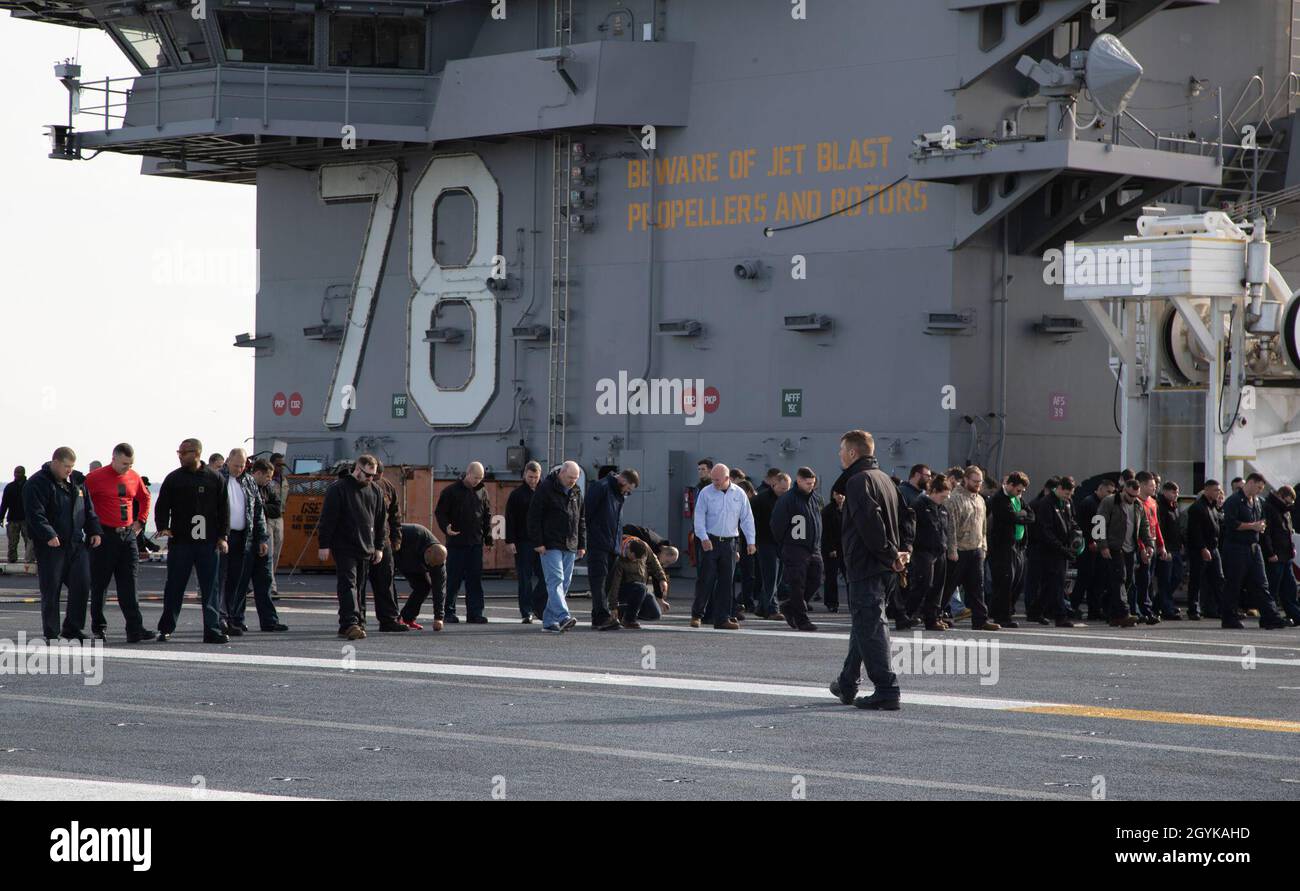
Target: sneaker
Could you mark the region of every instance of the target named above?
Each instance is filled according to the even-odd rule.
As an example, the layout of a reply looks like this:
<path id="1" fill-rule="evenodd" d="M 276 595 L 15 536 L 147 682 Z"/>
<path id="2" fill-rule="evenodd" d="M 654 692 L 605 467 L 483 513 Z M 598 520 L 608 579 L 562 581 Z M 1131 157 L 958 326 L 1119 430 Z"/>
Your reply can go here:
<path id="1" fill-rule="evenodd" d="M 521 624 L 532 624 L 533 619 L 531 615 L 527 615 L 522 617 Z"/>
<path id="2" fill-rule="evenodd" d="M 366 638 L 366 632 L 358 625 L 352 625 L 340 634 L 347 639 L 353 641 Z"/>
<path id="3" fill-rule="evenodd" d="M 571 616 L 561 624 L 560 629 L 562 631 L 568 631 L 575 627 L 578 623 L 576 619 Z"/>
<path id="4" fill-rule="evenodd" d="M 720 623 L 715 623 L 713 627 L 716 630 L 739 630 L 739 624 L 731 620 Z"/>
<path id="5" fill-rule="evenodd" d="M 700 617 L 693 617 L 690 621 L 690 628 L 700 628 L 702 623 Z"/>
<path id="6" fill-rule="evenodd" d="M 630 620 L 622 622 L 622 627 L 626 629 L 633 630 L 640 630 L 641 626 L 634 620 Z"/>
<path id="7" fill-rule="evenodd" d="M 447 613 L 444 618 L 444 621 L 448 624 L 455 624 L 460 622 L 459 617 L 454 613 Z"/>
<path id="8" fill-rule="evenodd" d="M 559 626 L 549 625 L 543 625 L 543 630 L 547 632 L 556 633 L 561 633 L 564 629 Z"/>
<path id="9" fill-rule="evenodd" d="M 380 623 L 379 630 L 384 633 L 407 632 L 410 630 L 407 625 L 400 621 L 394 622 L 386 622 Z"/>
<path id="10" fill-rule="evenodd" d="M 769 614 L 766 618 L 773 621 L 787 621 L 785 616 L 780 612 Z"/>
<path id="11" fill-rule="evenodd" d="M 415 631 L 422 631 L 424 627 L 415 621 L 402 618 L 398 620 L 410 630 Z"/>
<path id="12" fill-rule="evenodd" d="M 990 620 L 987 620 L 980 624 L 972 624 L 972 630 L 983 631 L 998 631 L 1002 630 L 1002 626 L 999 624 Z"/>

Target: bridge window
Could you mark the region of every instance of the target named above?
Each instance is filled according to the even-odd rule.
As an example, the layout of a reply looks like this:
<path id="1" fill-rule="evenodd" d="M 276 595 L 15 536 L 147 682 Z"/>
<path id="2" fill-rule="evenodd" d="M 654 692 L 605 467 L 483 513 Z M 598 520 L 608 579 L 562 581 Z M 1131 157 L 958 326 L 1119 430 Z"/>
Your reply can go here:
<path id="1" fill-rule="evenodd" d="M 263 64 L 282 64 L 311 65 L 314 59 L 313 14 L 292 14 L 263 11 L 238 11 L 220 10 L 217 14 L 227 61 Z"/>
<path id="2" fill-rule="evenodd" d="M 210 55 L 201 21 L 194 19 L 189 9 L 163 13 L 163 22 L 181 63 L 186 64 L 206 63 L 210 61 Z"/>
<path id="3" fill-rule="evenodd" d="M 109 27 L 128 51 L 137 67 L 143 70 L 165 67 L 169 64 L 163 51 L 162 42 L 157 33 L 147 19 L 141 16 L 129 16 L 109 22 Z"/>
<path id="4" fill-rule="evenodd" d="M 383 68 L 409 70 L 423 70 L 425 66 L 425 22 L 424 18 L 368 15 L 332 15 L 330 21 L 330 65 L 337 67 Z"/>

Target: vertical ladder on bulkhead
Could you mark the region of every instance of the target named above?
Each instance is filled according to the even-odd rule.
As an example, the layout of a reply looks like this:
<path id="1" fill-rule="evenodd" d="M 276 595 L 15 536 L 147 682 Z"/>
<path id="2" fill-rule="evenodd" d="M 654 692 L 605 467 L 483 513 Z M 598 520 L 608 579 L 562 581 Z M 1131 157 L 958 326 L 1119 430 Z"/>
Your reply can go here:
<path id="1" fill-rule="evenodd" d="M 570 164 L 571 138 L 568 134 L 556 134 L 553 138 L 551 288 L 547 462 L 552 466 L 566 459 L 567 401 L 567 328 L 569 309 Z M 571 43 L 573 28 L 572 0 L 554 0 L 554 39 L 556 47 L 565 48 Z"/>

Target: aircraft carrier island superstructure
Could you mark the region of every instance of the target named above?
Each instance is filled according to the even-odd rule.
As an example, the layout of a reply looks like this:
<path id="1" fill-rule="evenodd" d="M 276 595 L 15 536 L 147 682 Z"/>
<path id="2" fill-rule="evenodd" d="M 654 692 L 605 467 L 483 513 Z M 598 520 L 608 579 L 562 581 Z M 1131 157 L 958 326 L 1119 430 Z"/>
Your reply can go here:
<path id="1" fill-rule="evenodd" d="M 1204 301 L 1067 299 L 1051 263 L 1068 246 L 1138 234 L 1137 221 L 1222 213 L 1240 241 L 1268 228 L 1273 272 L 1285 276 L 1296 176 L 1291 137 L 1299 90 L 1290 0 L 1040 0 L 395 0 L 376 4 L 327 0 L 138 1 L 0 0 L 14 17 L 106 30 L 139 69 L 138 77 L 105 81 L 69 62 L 56 68 L 77 105 L 50 109 L 52 157 L 74 161 L 104 150 L 142 156 L 142 173 L 255 186 L 260 274 L 255 331 L 230 333 L 256 354 L 256 446 L 285 442 L 290 463 L 327 465 L 369 450 L 387 463 L 430 467 L 442 477 L 478 458 L 500 479 L 517 478 L 523 458 L 637 467 L 644 483 L 624 515 L 682 536 L 683 495 L 705 455 L 750 469 L 807 464 L 833 476 L 837 436 L 853 426 L 872 430 L 885 469 L 975 461 L 997 470 L 1085 476 L 1127 465 L 1152 467 L 1188 488 L 1205 476 L 1206 394 L 1214 391 L 1224 426 L 1259 417 L 1271 437 L 1214 459 L 1295 472 L 1296 304 L 1287 292 L 1250 304 L 1243 272 L 1240 314 L 1223 310 L 1244 332 L 1230 381 L 1222 355 L 1208 379 L 1202 328 L 1186 321 Z"/>

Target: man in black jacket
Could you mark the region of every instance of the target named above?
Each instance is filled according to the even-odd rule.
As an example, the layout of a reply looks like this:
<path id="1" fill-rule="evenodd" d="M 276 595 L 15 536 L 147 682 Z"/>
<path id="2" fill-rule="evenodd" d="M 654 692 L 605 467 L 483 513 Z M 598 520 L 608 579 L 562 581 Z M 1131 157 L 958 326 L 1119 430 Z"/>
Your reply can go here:
<path id="1" fill-rule="evenodd" d="M 1075 483 L 1072 477 L 1065 476 L 1056 480 L 1056 487 L 1047 497 L 1039 500 L 1035 518 L 1036 530 L 1034 541 L 1039 569 L 1040 608 L 1045 619 L 1050 616 L 1057 627 L 1086 627 L 1072 620 L 1065 592 L 1068 562 L 1079 554 L 1078 548 L 1082 546 L 1083 538 L 1074 516 L 1072 501 Z"/>
<path id="2" fill-rule="evenodd" d="M 939 617 L 949 554 L 953 546 L 948 537 L 951 524 L 945 504 L 951 495 L 951 485 L 946 476 L 941 474 L 933 477 L 928 485 L 929 491 L 911 502 L 916 527 L 913 555 L 909 565 L 909 583 L 905 614 L 909 626 L 919 617 L 928 631 L 946 631 L 950 626 Z"/>
<path id="3" fill-rule="evenodd" d="M 1218 506 L 1223 494 L 1221 484 L 1215 479 L 1205 481 L 1201 496 L 1188 508 L 1187 548 L 1189 563 L 1188 602 L 1188 619 L 1199 620 L 1203 614 L 1208 618 L 1219 618 L 1224 581 L 1220 549 L 1221 535 L 1221 517 Z"/>
<path id="4" fill-rule="evenodd" d="M 396 557 L 396 566 L 411 586 L 411 592 L 401 611 L 400 621 L 411 630 L 424 630 L 417 620 L 424 600 L 431 595 L 434 614 L 433 630 L 440 631 L 443 627 L 443 615 L 446 584 L 445 564 L 447 551 L 426 527 L 416 524 L 402 524 L 401 529 L 401 544 Z"/>
<path id="5" fill-rule="evenodd" d="M 486 491 L 483 486 L 484 468 L 480 462 L 470 462 L 462 478 L 445 487 L 440 495 L 435 510 L 435 519 L 445 535 L 448 550 L 447 571 L 447 596 L 445 608 L 445 621 L 452 624 L 460 622 L 455 610 L 457 595 L 463 581 L 465 587 L 467 622 L 474 624 L 486 624 L 482 576 L 484 549 L 492 545 L 491 510 Z"/>
<path id="6" fill-rule="evenodd" d="M 591 627 L 600 630 L 616 630 L 621 627 L 614 613 L 617 608 L 617 591 L 607 607 L 605 593 L 606 583 L 618 554 L 621 537 L 621 514 L 626 498 L 638 487 L 640 479 L 637 471 L 629 468 L 611 473 L 588 485 L 584 497 L 584 508 L 587 527 L 587 556 L 588 578 L 592 603 L 591 612 Z"/>
<path id="7" fill-rule="evenodd" d="M 1036 546 L 1039 525 L 1035 521 L 1026 528 L 1026 544 L 1023 594 L 1025 599 L 1025 609 L 1027 621 L 1047 626 L 1052 621 L 1044 615 L 1044 608 L 1041 601 L 1042 550 Z M 1029 504 L 1036 517 L 1040 510 L 1051 510 L 1059 477 L 1053 477 L 1048 479 L 1041 491 Z"/>
<path id="8" fill-rule="evenodd" d="M 336 569 L 336 589 L 339 606 L 339 637 L 349 640 L 363 639 L 367 636 L 364 627 L 366 585 L 369 565 L 381 563 L 385 543 L 385 519 L 383 494 L 372 482 L 378 475 L 378 461 L 373 455 L 365 454 L 358 457 L 351 472 L 331 485 L 326 493 L 319 520 L 319 560 L 326 561 L 333 557 Z"/>
<path id="9" fill-rule="evenodd" d="M 817 483 L 815 472 L 809 467 L 799 467 L 796 476 L 795 485 L 777 500 L 769 520 L 770 534 L 779 546 L 784 575 L 789 584 L 789 595 L 784 605 L 783 612 L 790 627 L 807 632 L 815 631 L 816 627 L 807 616 L 807 601 L 822 584 L 823 568 L 821 553 L 821 503 L 814 491 Z"/>
<path id="10" fill-rule="evenodd" d="M 1184 557 L 1185 538 L 1182 523 L 1185 518 L 1179 502 L 1179 486 L 1171 480 L 1162 484 L 1157 501 L 1157 518 L 1168 559 L 1161 559 L 1156 562 L 1155 571 L 1159 603 L 1159 615 L 1162 620 L 1182 620 L 1181 615 L 1174 601 L 1174 593 L 1181 584 L 1185 568 Z"/>
<path id="11" fill-rule="evenodd" d="M 33 554 L 32 542 L 27 532 L 22 496 L 22 491 L 27 478 L 24 466 L 17 466 L 14 470 L 14 480 L 6 485 L 0 498 L 0 523 L 6 523 L 7 547 L 7 563 L 18 563 L 18 548 L 20 540 L 24 543 L 24 560 L 31 563 Z"/>
<path id="12" fill-rule="evenodd" d="M 1021 472 L 1015 471 L 1007 475 L 1003 484 L 989 499 L 988 561 L 992 577 L 993 593 L 989 603 L 989 613 L 994 622 L 1005 628 L 1018 628 L 1018 624 L 1012 620 L 1017 602 L 1024 588 L 1027 528 L 1034 523 L 1034 511 L 1022 501 L 1029 484 L 1029 478 Z"/>
<path id="13" fill-rule="evenodd" d="M 49 642 L 60 636 L 66 639 L 82 641 L 91 584 L 90 562 L 87 547 L 95 548 L 101 545 L 102 529 L 84 485 L 84 476 L 72 471 L 77 457 L 71 448 L 61 447 L 54 451 L 51 459 L 22 487 L 24 513 L 29 535 L 35 546 L 44 636 Z M 60 627 L 60 599 L 64 584 L 68 589 L 68 606 Z"/>
<path id="14" fill-rule="evenodd" d="M 899 710 L 901 697 L 897 677 L 891 667 L 890 638 L 883 610 L 909 560 L 914 528 L 910 510 L 888 475 L 881 471 L 874 455 L 874 438 L 866 431 L 856 430 L 846 433 L 840 440 L 839 458 L 844 471 L 834 488 L 845 492 L 842 535 L 851 619 L 849 650 L 839 677 L 829 687 L 842 703 L 872 710 Z M 868 677 L 876 689 L 871 695 L 855 699 L 864 662 Z"/>
<path id="15" fill-rule="evenodd" d="M 505 540 L 507 548 L 514 558 L 518 586 L 517 595 L 522 624 L 531 624 L 534 618 L 540 620 L 547 601 L 546 589 L 539 555 L 534 549 L 537 545 L 529 540 L 527 524 L 528 511 L 536 490 L 541 481 L 542 467 L 537 461 L 528 461 L 522 475 L 523 484 L 513 491 L 507 500 L 505 511 Z"/>
<path id="16" fill-rule="evenodd" d="M 1300 625 L 1300 607 L 1297 603 L 1297 589 L 1293 566 L 1296 553 L 1293 536 L 1294 530 L 1292 511 L 1296 501 L 1295 490 L 1289 486 L 1283 486 L 1275 492 L 1269 494 L 1264 503 L 1264 518 L 1267 528 L 1261 539 L 1261 543 L 1270 590 L 1275 596 L 1280 609 L 1293 625 Z"/>
<path id="17" fill-rule="evenodd" d="M 1261 494 L 1267 483 L 1260 473 L 1250 473 L 1239 490 L 1226 500 L 1223 509 L 1222 546 L 1225 580 L 1221 627 L 1240 630 L 1243 626 L 1236 613 L 1238 606 L 1256 609 L 1259 613 L 1259 626 L 1263 631 L 1291 627 L 1290 622 L 1279 615 L 1269 587 L 1260 542 L 1267 529 L 1263 516 L 1263 501 Z"/>
<path id="18" fill-rule="evenodd" d="M 790 476 L 778 470 L 776 474 L 765 480 L 766 486 L 759 489 L 750 501 L 756 529 L 756 557 L 759 579 L 758 601 L 755 613 L 760 619 L 781 620 L 785 619 L 778 606 L 786 587 L 780 556 L 780 550 L 772 536 L 771 517 L 777 500 L 789 491 L 792 484 Z"/>
<path id="19" fill-rule="evenodd" d="M 1101 502 L 1115 491 L 1115 483 L 1103 477 L 1097 485 L 1095 491 L 1080 502 L 1077 511 L 1077 520 L 1086 542 L 1085 550 L 1078 558 L 1078 572 L 1074 589 L 1071 594 L 1072 618 L 1082 618 L 1081 607 L 1086 600 L 1088 621 L 1100 621 L 1103 616 L 1103 604 L 1105 599 L 1109 569 L 1099 557 L 1100 542 L 1105 538 L 1094 518 L 1098 515 Z"/>
<path id="20" fill-rule="evenodd" d="M 230 505 L 226 488 L 220 476 L 202 463 L 202 443 L 191 437 L 180 444 L 177 453 L 181 466 L 167 475 L 161 485 L 154 506 L 155 525 L 159 536 L 169 538 L 163 610 L 157 627 L 159 643 L 167 641 L 176 628 L 186 588 L 192 573 L 196 574 L 202 605 L 205 643 L 228 644 L 229 638 L 222 629 L 219 578 L 219 555 L 227 553 L 230 522 Z"/>
<path id="21" fill-rule="evenodd" d="M 575 462 L 568 461 L 551 473 L 537 488 L 530 503 L 527 520 L 527 537 L 540 557 L 549 599 L 542 615 L 543 629 L 550 632 L 564 632 L 578 624 L 567 609 L 567 594 L 571 584 L 574 561 L 584 556 L 586 547 L 586 529 L 584 499 L 577 483 L 582 471 Z"/>

